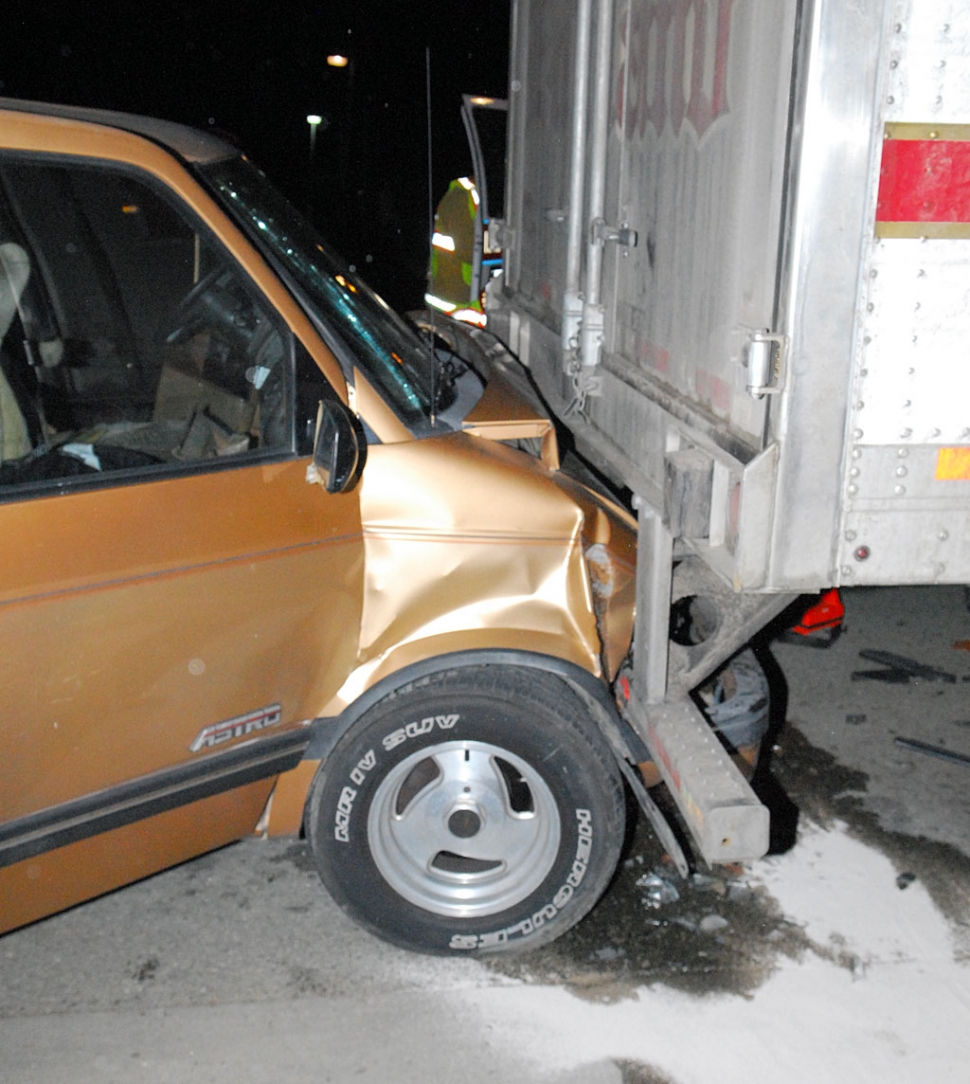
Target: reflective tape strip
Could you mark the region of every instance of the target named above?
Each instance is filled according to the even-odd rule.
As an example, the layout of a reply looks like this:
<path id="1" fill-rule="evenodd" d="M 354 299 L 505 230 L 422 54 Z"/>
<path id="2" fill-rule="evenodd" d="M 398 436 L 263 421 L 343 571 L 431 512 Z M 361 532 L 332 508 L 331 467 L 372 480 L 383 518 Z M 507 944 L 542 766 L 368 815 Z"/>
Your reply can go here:
<path id="1" fill-rule="evenodd" d="M 882 237 L 916 237 L 953 238 L 970 237 L 970 126 L 958 125 L 937 126 L 896 124 L 887 126 L 883 146 L 876 214 L 876 235 Z"/>
<path id="2" fill-rule="evenodd" d="M 457 307 L 455 303 L 438 297 L 429 293 L 425 293 L 425 299 L 426 303 L 446 313 L 453 313 Z"/>
<path id="3" fill-rule="evenodd" d="M 970 480 L 970 447 L 964 446 L 940 448 L 937 455 L 937 463 L 935 476 L 937 480 Z"/>

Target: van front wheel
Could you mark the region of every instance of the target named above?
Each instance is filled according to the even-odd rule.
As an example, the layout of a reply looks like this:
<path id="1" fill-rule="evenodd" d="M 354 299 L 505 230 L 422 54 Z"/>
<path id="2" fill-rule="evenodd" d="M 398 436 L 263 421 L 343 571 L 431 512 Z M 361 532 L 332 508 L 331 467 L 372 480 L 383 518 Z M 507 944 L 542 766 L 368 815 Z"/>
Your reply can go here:
<path id="1" fill-rule="evenodd" d="M 308 806 L 308 834 L 321 876 L 334 898 L 352 918 L 386 940 L 405 947 L 433 953 L 479 955 L 527 950 L 556 938 L 585 915 L 603 892 L 616 866 L 624 828 L 623 786 L 609 747 L 579 701 L 559 680 L 543 672 L 478 667 L 447 672 L 405 687 L 376 705 L 342 738 L 316 778 Z"/>

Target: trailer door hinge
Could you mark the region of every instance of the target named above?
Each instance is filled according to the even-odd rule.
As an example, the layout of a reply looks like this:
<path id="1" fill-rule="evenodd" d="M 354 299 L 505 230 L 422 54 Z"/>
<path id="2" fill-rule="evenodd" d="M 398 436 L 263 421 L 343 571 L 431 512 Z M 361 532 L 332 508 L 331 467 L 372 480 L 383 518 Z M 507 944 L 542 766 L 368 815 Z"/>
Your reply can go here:
<path id="1" fill-rule="evenodd" d="M 766 329 L 752 333 L 744 349 L 743 362 L 748 371 L 747 375 L 746 390 L 754 399 L 760 399 L 767 394 L 776 394 L 781 391 L 783 380 L 787 340 L 783 335 L 771 333 Z"/>

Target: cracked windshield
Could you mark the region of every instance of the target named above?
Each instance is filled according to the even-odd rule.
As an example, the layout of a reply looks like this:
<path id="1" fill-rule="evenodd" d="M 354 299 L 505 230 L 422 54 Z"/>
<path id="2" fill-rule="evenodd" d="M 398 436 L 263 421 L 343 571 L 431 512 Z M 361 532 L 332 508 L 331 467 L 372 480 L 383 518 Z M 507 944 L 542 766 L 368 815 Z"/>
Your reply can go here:
<path id="1" fill-rule="evenodd" d="M 453 380 L 432 371 L 430 351 L 410 326 L 328 249 L 310 225 L 299 214 L 246 158 L 235 158 L 207 167 L 204 173 L 234 217 L 283 269 L 290 282 L 298 288 L 326 339 L 347 372 L 349 365 L 359 365 L 412 431 L 423 431 L 431 422 L 432 414 L 447 409 L 454 397 Z"/>

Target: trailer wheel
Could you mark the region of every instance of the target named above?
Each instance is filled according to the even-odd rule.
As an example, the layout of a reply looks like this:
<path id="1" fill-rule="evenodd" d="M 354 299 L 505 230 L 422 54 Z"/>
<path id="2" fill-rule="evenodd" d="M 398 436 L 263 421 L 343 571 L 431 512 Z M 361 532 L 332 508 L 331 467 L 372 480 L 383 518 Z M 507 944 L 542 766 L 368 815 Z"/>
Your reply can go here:
<path id="1" fill-rule="evenodd" d="M 540 672 L 481 667 L 452 671 L 409 685 L 376 705 L 342 738 L 316 777 L 308 804 L 307 831 L 322 880 L 341 907 L 361 925 L 396 945 L 431 953 L 480 955 L 528 950 L 554 939 L 582 918 L 603 892 L 616 866 L 624 829 L 622 782 L 608 745 L 579 702 L 559 680 Z"/>

